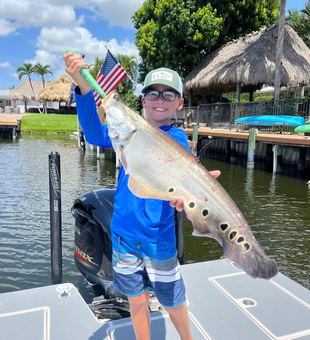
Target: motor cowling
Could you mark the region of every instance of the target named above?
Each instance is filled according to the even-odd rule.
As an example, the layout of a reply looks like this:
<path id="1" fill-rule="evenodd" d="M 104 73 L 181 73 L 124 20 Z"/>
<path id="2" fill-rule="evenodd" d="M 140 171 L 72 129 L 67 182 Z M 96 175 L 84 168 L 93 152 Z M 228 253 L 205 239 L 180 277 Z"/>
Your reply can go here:
<path id="1" fill-rule="evenodd" d="M 80 272 L 87 278 L 90 283 L 104 285 L 104 281 L 113 281 L 112 254 L 111 223 L 114 210 L 114 202 L 115 188 L 103 188 L 101 189 L 93 190 L 82 195 L 76 199 L 72 208 L 72 214 L 75 219 L 75 247 L 74 254 L 76 265 Z"/>

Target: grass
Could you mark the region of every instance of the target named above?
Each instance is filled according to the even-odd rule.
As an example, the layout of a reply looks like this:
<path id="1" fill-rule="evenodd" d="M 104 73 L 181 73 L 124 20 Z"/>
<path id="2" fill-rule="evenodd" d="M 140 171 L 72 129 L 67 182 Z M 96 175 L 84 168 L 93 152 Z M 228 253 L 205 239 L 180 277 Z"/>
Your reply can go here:
<path id="1" fill-rule="evenodd" d="M 22 116 L 20 129 L 22 134 L 28 133 L 33 134 L 53 134 L 57 133 L 62 134 L 70 134 L 75 131 L 77 131 L 77 115 L 45 114 L 33 114 L 29 115 Z"/>

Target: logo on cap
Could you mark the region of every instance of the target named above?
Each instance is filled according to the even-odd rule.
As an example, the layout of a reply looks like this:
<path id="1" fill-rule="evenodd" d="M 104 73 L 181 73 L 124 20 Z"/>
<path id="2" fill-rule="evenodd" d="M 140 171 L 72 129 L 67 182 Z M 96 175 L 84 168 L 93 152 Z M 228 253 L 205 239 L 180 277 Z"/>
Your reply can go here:
<path id="1" fill-rule="evenodd" d="M 173 74 L 172 74 L 168 72 L 162 71 L 157 71 L 159 72 L 154 72 L 151 77 L 151 81 L 161 80 L 165 80 L 168 81 L 173 82 Z"/>

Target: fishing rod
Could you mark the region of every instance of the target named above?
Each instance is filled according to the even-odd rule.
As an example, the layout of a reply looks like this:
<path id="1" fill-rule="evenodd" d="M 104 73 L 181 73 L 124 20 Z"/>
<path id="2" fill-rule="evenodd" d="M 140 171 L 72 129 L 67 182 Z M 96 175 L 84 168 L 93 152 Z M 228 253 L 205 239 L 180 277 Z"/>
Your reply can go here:
<path id="1" fill-rule="evenodd" d="M 101 97 L 103 100 L 106 96 L 106 95 L 102 89 L 96 81 L 92 76 L 85 68 L 81 68 L 80 72 L 93 90 L 95 90 Z M 69 48 L 67 51 L 66 49 L 66 53 L 72 52 Z"/>

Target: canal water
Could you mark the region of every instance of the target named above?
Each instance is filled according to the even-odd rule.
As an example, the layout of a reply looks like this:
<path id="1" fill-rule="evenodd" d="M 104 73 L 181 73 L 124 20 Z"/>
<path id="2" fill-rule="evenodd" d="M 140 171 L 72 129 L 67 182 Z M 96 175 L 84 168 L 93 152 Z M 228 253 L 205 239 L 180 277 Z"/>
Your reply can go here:
<path id="1" fill-rule="evenodd" d="M 91 288 L 76 268 L 74 261 L 74 220 L 71 214 L 71 208 L 75 199 L 85 192 L 97 188 L 116 185 L 118 172 L 110 158 L 97 160 L 96 151 L 88 147 L 85 152 L 78 149 L 76 140 L 70 140 L 67 136 L 59 137 L 24 136 L 17 140 L 0 140 L 0 293 L 32 288 L 51 284 L 50 252 L 49 195 L 48 156 L 53 151 L 57 151 L 61 156 L 62 195 L 63 277 L 65 282 L 70 282 L 76 285 L 87 302 L 91 300 Z M 249 223 L 256 237 L 267 254 L 276 261 L 281 272 L 305 287 L 310 289 L 310 189 L 306 180 L 282 175 L 273 175 L 269 172 L 258 170 L 250 171 L 239 165 L 233 165 L 217 160 L 205 158 L 203 164 L 208 170 L 219 169 L 222 173 L 218 180 L 230 195 L 242 212 Z M 190 222 L 186 220 L 185 233 L 185 263 L 189 263 L 219 259 L 222 254 L 222 247 L 213 239 L 195 237 L 191 235 L 192 229 Z"/>

